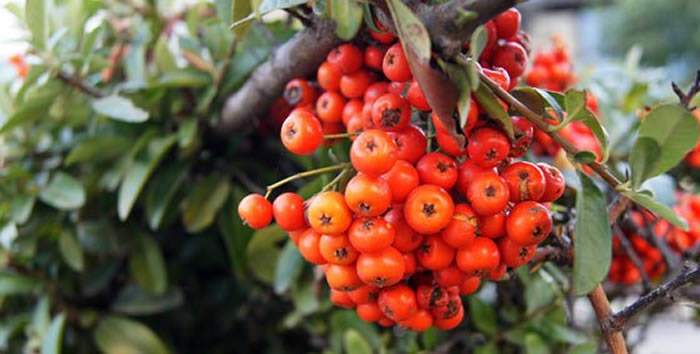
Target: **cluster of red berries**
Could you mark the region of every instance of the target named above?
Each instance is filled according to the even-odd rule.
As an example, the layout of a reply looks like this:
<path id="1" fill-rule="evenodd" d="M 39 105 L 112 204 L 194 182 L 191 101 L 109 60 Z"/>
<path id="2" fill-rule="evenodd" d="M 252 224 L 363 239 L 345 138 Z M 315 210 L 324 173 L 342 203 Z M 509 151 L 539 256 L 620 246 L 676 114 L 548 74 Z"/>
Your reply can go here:
<path id="1" fill-rule="evenodd" d="M 630 213 L 630 225 L 622 230 L 642 264 L 642 268 L 652 281 L 665 274 L 667 268 L 662 252 L 649 240 L 639 233 L 639 230 L 645 230 L 649 237 L 655 237 L 665 240 L 671 251 L 679 255 L 692 248 L 700 241 L 700 196 L 693 195 L 688 193 L 677 193 L 678 204 L 673 208 L 676 213 L 686 219 L 689 224 L 689 232 L 672 225 L 667 221 L 659 218 L 648 212 L 640 212 L 634 211 Z M 609 273 L 609 278 L 611 282 L 629 285 L 639 283 L 642 278 L 641 270 L 632 260 L 617 236 L 613 239 L 613 259 Z"/>
<path id="2" fill-rule="evenodd" d="M 461 295 L 474 294 L 483 279 L 502 280 L 508 269 L 526 265 L 535 254 L 537 245 L 546 239 L 553 229 L 548 204 L 562 195 L 566 187 L 561 172 L 552 165 L 515 160 L 525 155 L 533 136 L 533 127 L 523 118 L 514 116 L 514 122 L 525 134 L 513 141 L 473 103 L 467 124 L 462 129 L 469 143 L 460 147 L 431 109 L 412 75 L 401 46 L 389 32 L 369 32 L 374 42 L 364 48 L 348 43 L 333 49 L 317 72 L 316 84 L 302 79 L 290 81 L 284 93 L 285 100 L 295 106 L 282 125 L 280 134 L 283 145 L 292 153 L 306 155 L 314 153 L 324 141 L 324 134 L 346 131 L 352 140 L 349 154 L 354 175 L 341 191 L 323 191 L 305 201 L 296 193 L 282 193 L 271 203 L 259 194 L 251 194 L 240 202 L 238 212 L 245 223 L 254 228 L 266 227 L 273 218 L 282 229 L 286 230 L 304 258 L 322 269 L 331 291 L 330 298 L 335 305 L 355 309 L 360 319 L 386 326 L 399 325 L 414 331 L 423 331 L 433 326 L 445 330 L 457 327 L 464 317 Z M 493 20 L 498 34 L 506 27 L 511 37 L 519 31 L 519 15 L 516 10 L 510 10 Z M 427 151 L 429 139 L 420 125 L 428 114 L 435 126 L 438 151 Z M 509 71 L 484 69 L 505 88 L 510 88 Z M 501 57 L 495 48 L 494 60 L 511 69 L 515 66 Z"/>
<path id="3" fill-rule="evenodd" d="M 535 53 L 533 57 L 533 64 L 526 76 L 526 81 L 528 85 L 541 88 L 552 91 L 564 91 L 576 83 L 576 79 L 568 50 L 562 40 L 555 37 L 553 40 L 554 44 L 551 49 Z"/>

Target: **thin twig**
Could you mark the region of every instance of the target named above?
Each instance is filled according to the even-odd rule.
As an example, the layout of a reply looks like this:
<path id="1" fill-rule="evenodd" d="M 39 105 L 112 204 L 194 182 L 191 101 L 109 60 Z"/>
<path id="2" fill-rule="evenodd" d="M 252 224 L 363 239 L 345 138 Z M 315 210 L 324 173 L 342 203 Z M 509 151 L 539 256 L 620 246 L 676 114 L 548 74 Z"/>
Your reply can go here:
<path id="1" fill-rule="evenodd" d="M 59 71 L 57 75 L 58 78 L 67 84 L 73 87 L 86 94 L 98 98 L 106 96 L 96 88 L 86 83 L 77 77 L 69 74 L 63 71 Z"/>
<path id="2" fill-rule="evenodd" d="M 691 103 L 694 96 L 700 92 L 700 69 L 696 73 L 696 77 L 694 82 L 688 90 L 687 92 L 683 92 L 683 90 L 674 82 L 672 82 L 672 88 L 674 92 L 678 97 L 681 104 L 687 109 L 691 111 L 697 107 L 690 107 L 690 103 Z"/>

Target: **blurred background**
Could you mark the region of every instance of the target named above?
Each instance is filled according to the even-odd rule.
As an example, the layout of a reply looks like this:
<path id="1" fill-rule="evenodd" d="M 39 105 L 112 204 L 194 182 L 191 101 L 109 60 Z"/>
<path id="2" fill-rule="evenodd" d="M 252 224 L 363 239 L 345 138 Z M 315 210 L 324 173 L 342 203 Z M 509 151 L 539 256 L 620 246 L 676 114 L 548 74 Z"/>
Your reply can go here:
<path id="1" fill-rule="evenodd" d="M 605 119 L 628 121 L 615 105 L 635 87 L 643 87 L 642 100 L 653 103 L 672 97 L 670 81 L 687 84 L 700 64 L 700 2 L 696 0 L 605 0 L 597 1 L 575 0 L 530 0 L 520 6 L 525 30 L 530 34 L 532 50 L 536 53 L 552 47 L 554 38 L 569 48 L 580 86 L 590 88 L 599 97 Z M 327 311 L 326 304 L 304 303 L 305 298 L 291 300 L 288 296 L 273 293 L 265 281 L 248 279 L 243 292 L 225 270 L 200 259 L 201 268 L 191 278 L 185 277 L 188 287 L 205 289 L 208 294 L 197 299 L 202 302 L 183 304 L 187 309 L 175 320 L 177 329 L 169 332 L 171 337 L 187 332 L 188 326 L 218 326 L 205 320 L 181 327 L 178 321 L 187 322 L 200 311 L 211 311 L 208 316 L 229 316 L 236 319 L 219 325 L 238 331 L 255 345 L 257 339 L 281 353 L 288 349 L 258 338 L 268 323 L 284 321 L 284 326 L 292 329 L 281 334 L 286 343 L 295 343 L 294 335 L 301 335 L 304 341 L 323 341 L 301 329 L 300 321 L 314 311 Z M 698 353 L 697 309 L 685 303 L 679 303 L 655 317 L 641 329 L 631 331 L 630 338 L 640 337 L 635 353 Z M 28 32 L 12 13 L 23 1 L 0 0 L 0 82 L 17 79 L 9 60 L 15 55 L 24 55 L 29 47 L 27 43 Z M 219 243 L 207 244 L 203 241 L 187 241 L 193 243 L 188 255 L 167 249 L 166 254 L 179 260 L 175 271 L 184 273 L 187 259 L 211 255 L 226 258 Z M 197 2 L 193 0 L 171 1 L 157 1 L 159 12 L 175 14 Z M 625 124 L 610 126 L 610 134 L 624 151 Z M 586 301 L 575 305 L 579 321 L 591 323 L 592 317 Z M 209 339 L 168 338 L 186 348 L 193 348 Z M 613 308 L 620 308 L 636 297 L 623 295 L 614 299 Z M 168 326 L 163 322 L 171 317 L 146 317 L 155 328 Z M 220 282 L 208 284 L 197 283 L 197 277 L 216 277 Z M 215 342 L 227 339 L 215 332 L 211 340 Z M 260 327 L 246 327 L 253 321 L 260 321 Z M 274 33 L 280 38 L 289 35 L 280 30 Z M 228 301 L 234 302 L 232 307 L 219 306 Z M 172 31 L 185 33 L 184 25 Z M 308 327 L 325 325 L 311 321 Z M 268 273 L 256 277 L 270 280 Z M 271 18 L 285 17 L 281 14 L 273 14 Z M 266 313 L 256 306 L 268 307 Z M 107 0 L 108 4 L 121 1 Z M 667 196 L 674 199 L 670 191 Z M 293 305 L 298 309 L 292 313 Z"/>

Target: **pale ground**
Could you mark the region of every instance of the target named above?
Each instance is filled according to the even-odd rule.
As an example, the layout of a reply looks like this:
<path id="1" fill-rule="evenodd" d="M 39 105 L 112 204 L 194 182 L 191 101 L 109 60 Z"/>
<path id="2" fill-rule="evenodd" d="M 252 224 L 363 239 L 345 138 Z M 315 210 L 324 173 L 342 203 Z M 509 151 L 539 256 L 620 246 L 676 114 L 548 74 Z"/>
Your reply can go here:
<path id="1" fill-rule="evenodd" d="M 644 342 L 638 347 L 635 353 L 642 354 L 695 354 L 700 353 L 700 328 L 694 325 L 689 316 L 689 307 L 678 306 L 671 312 L 655 318 L 650 326 Z M 533 39 L 533 49 L 537 50 L 548 46 L 550 37 L 555 34 L 561 35 L 567 43 L 573 44 L 572 52 L 576 53 L 575 41 L 576 35 L 576 21 L 574 17 L 563 13 L 558 15 L 549 13 L 545 16 L 531 21 L 529 31 Z M 7 65 L 7 57 L 17 53 L 21 53 L 26 47 L 22 40 L 26 33 L 17 22 L 12 14 L 5 10 L 5 5 L 11 0 L 0 0 L 0 65 Z M 587 304 L 582 303 L 576 310 L 582 314 L 577 318 L 584 318 L 591 313 Z M 622 306 L 614 303 L 614 307 L 618 308 Z"/>

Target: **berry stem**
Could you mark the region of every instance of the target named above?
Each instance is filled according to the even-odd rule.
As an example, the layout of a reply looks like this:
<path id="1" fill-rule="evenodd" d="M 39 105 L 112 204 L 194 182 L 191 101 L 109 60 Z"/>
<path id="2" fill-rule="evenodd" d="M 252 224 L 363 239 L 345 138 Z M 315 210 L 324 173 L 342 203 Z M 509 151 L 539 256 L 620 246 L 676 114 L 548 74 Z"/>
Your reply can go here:
<path id="1" fill-rule="evenodd" d="M 346 138 L 350 138 L 359 135 L 359 133 L 357 132 L 350 132 L 348 133 L 328 134 L 324 135 L 323 138 L 329 140 L 333 139 Z"/>
<path id="2" fill-rule="evenodd" d="M 295 180 L 315 175 L 320 174 L 341 170 L 348 168 L 352 164 L 348 163 L 341 163 L 334 165 L 328 166 L 312 170 L 302 172 L 292 175 L 274 183 L 267 186 L 266 191 L 265 198 L 267 199 L 273 190 L 285 184 Z"/>
<path id="3" fill-rule="evenodd" d="M 324 192 L 330 190 L 330 188 L 338 184 L 351 170 L 351 168 L 345 168 L 332 180 L 321 189 L 321 192 Z"/>

